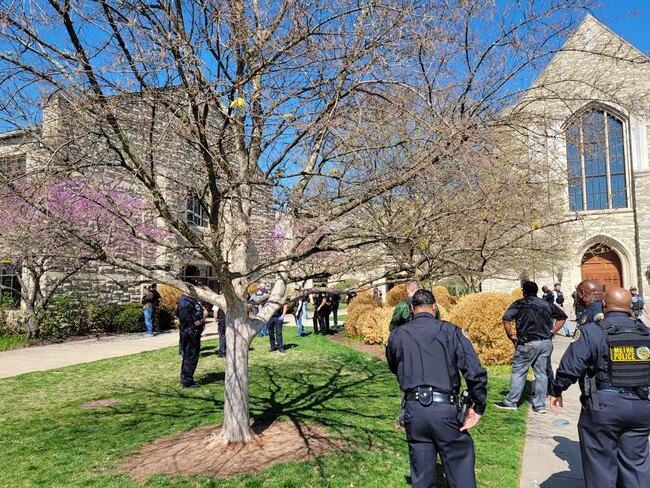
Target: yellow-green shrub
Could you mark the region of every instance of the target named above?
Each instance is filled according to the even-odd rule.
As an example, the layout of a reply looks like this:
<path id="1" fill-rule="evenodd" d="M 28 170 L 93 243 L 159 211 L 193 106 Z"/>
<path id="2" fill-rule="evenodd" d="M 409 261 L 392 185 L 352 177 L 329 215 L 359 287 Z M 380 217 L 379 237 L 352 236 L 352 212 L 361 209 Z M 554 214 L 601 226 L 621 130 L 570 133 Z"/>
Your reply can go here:
<path id="1" fill-rule="evenodd" d="M 358 293 L 351 301 L 347 309 L 352 309 L 356 306 L 364 304 L 368 304 L 377 307 L 382 307 L 382 301 L 378 297 L 374 296 L 371 290 L 365 290 L 365 291 Z"/>
<path id="2" fill-rule="evenodd" d="M 359 318 L 359 326 L 361 334 L 365 341 L 371 344 L 386 344 L 389 336 L 389 325 L 394 311 L 394 307 L 386 307 L 384 308 L 374 308 L 369 310 Z"/>
<path id="3" fill-rule="evenodd" d="M 383 307 L 380 299 L 374 296 L 370 290 L 365 291 L 360 293 L 349 302 L 348 309 L 348 313 L 345 325 L 348 334 L 352 336 L 363 336 L 361 321 L 364 320 L 365 316 L 373 310 Z"/>
<path id="4" fill-rule="evenodd" d="M 510 295 L 516 300 L 518 299 L 522 299 L 523 297 L 523 292 L 521 288 L 516 288 L 514 289 L 513 289 Z"/>
<path id="5" fill-rule="evenodd" d="M 405 283 L 397 285 L 389 291 L 386 296 L 386 305 L 389 307 L 394 307 L 400 302 L 408 297 Z"/>
<path id="6" fill-rule="evenodd" d="M 157 289 L 161 296 L 161 301 L 160 305 L 165 308 L 171 311 L 175 311 L 179 300 L 183 293 L 182 291 L 172 286 L 167 285 L 163 284 L 158 284 Z"/>
<path id="7" fill-rule="evenodd" d="M 501 319 L 505 311 L 513 301 L 513 297 L 507 294 L 488 292 L 467 295 L 460 299 L 453 309 L 448 320 L 466 331 L 482 362 L 486 364 L 505 364 L 510 362 L 513 352 L 513 345 L 507 338 L 504 332 Z"/>
<path id="8" fill-rule="evenodd" d="M 444 307 L 446 310 L 450 310 L 456 303 L 456 298 L 451 296 L 447 288 L 441 285 L 437 285 L 433 287 L 432 291 L 435 297 L 437 305 Z"/>

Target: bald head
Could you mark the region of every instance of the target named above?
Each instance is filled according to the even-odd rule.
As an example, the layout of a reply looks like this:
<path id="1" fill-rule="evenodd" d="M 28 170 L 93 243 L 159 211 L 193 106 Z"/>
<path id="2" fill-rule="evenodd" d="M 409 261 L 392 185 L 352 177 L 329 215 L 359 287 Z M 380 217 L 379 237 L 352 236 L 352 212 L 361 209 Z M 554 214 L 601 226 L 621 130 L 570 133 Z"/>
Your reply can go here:
<path id="1" fill-rule="evenodd" d="M 421 289 L 420 283 L 417 281 L 413 280 L 408 282 L 407 282 L 405 286 L 408 297 L 412 297 L 417 291 Z"/>
<path id="2" fill-rule="evenodd" d="M 607 313 L 610 312 L 623 312 L 629 314 L 632 304 L 632 296 L 625 288 L 616 287 L 609 290 L 604 294 L 603 301 L 603 312 Z"/>
<path id="3" fill-rule="evenodd" d="M 576 297 L 584 306 L 588 306 L 591 303 L 603 299 L 603 287 L 597 281 L 591 280 L 585 280 L 580 283 L 577 288 Z"/>

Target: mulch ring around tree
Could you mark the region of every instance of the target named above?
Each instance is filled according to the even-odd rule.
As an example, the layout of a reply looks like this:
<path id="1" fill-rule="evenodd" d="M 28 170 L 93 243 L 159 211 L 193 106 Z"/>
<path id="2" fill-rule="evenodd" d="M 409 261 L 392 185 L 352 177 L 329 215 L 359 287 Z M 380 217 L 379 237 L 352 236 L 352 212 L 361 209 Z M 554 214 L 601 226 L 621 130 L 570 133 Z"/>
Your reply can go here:
<path id="1" fill-rule="evenodd" d="M 338 344 L 356 349 L 371 355 L 383 361 L 386 361 L 385 350 L 385 346 L 378 344 L 371 344 L 354 340 L 350 340 L 345 333 L 341 333 L 329 336 L 331 340 Z"/>
<path id="2" fill-rule="evenodd" d="M 252 426 L 257 435 L 255 439 L 245 444 L 237 443 L 226 445 L 209 445 L 210 438 L 221 431 L 221 426 L 204 426 L 157 440 L 143 447 L 139 454 L 123 462 L 119 469 L 137 479 L 142 479 L 154 475 L 202 475 L 223 478 L 260 470 L 272 465 L 292 461 L 307 461 L 325 453 L 343 450 L 343 443 L 330 438 L 322 427 L 285 421 L 265 422 L 258 421 Z"/>

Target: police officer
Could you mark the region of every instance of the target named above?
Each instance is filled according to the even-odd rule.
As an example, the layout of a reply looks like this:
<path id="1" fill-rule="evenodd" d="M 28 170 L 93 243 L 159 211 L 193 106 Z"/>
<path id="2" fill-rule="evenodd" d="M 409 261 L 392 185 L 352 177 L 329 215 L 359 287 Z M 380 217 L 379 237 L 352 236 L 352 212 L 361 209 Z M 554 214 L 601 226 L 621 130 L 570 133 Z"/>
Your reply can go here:
<path id="1" fill-rule="evenodd" d="M 390 370 L 394 373 L 404 394 L 404 422 L 409 448 L 412 487 L 417 488 L 436 487 L 436 454 L 440 455 L 449 486 L 465 488 L 476 487 L 474 467 L 474 445 L 468 430 L 479 422 L 486 405 L 487 374 L 480 362 L 469 340 L 460 329 L 449 323 L 434 319 L 434 296 L 429 290 L 419 290 L 413 296 L 411 301 L 414 317 L 412 321 L 393 330 L 389 338 L 386 355 Z M 463 374 L 474 406 L 468 410 L 467 418 L 462 425 L 458 422 L 455 402 L 461 386 L 459 370 Z"/>
<path id="2" fill-rule="evenodd" d="M 200 352 L 200 342 L 205 320 L 205 311 L 201 306 L 197 299 L 188 295 L 182 295 L 177 305 L 176 314 L 179 319 L 180 349 L 182 357 L 182 361 L 180 377 L 180 383 L 183 388 L 190 388 L 200 386 L 194 381 L 193 376 L 197 366 Z"/>
<path id="3" fill-rule="evenodd" d="M 631 488 L 650 487 L 650 463 L 648 457 L 648 437 L 650 433 L 650 401 L 648 397 L 648 386 L 650 382 L 650 331 L 641 323 L 630 319 L 631 294 L 622 288 L 613 288 L 605 293 L 603 301 L 604 315 L 582 325 L 562 358 L 552 385 L 551 408 L 557 415 L 557 407 L 563 407 L 562 392 L 580 378 L 583 388 L 581 398 L 582 407 L 578 427 L 583 468 L 586 486 L 590 488 L 609 488 L 620 487 Z"/>
<path id="4" fill-rule="evenodd" d="M 604 291 L 602 285 L 593 280 L 585 280 L 578 284 L 576 291 L 576 298 L 580 304 L 585 307 L 584 311 L 580 316 L 576 316 L 577 328 L 586 323 L 594 321 L 595 317 L 603 311 L 603 305 L 602 300 Z"/>
<path id="5" fill-rule="evenodd" d="M 531 281 L 525 281 L 521 287 L 525 298 L 515 301 L 502 316 L 504 329 L 509 340 L 513 342 L 515 350 L 512 360 L 512 369 L 510 383 L 510 389 L 503 401 L 493 404 L 498 408 L 516 410 L 524 388 L 529 367 L 533 367 L 535 381 L 531 390 L 531 402 L 533 411 L 539 414 L 546 414 L 545 403 L 548 392 L 548 370 L 552 374 L 550 358 L 553 348 L 551 337 L 564 323 L 567 317 L 561 309 L 536 296 L 538 291 L 538 285 Z M 516 323 L 516 339 L 513 334 L 511 323 L 514 319 Z M 556 324 L 550 329 L 554 320 Z"/>

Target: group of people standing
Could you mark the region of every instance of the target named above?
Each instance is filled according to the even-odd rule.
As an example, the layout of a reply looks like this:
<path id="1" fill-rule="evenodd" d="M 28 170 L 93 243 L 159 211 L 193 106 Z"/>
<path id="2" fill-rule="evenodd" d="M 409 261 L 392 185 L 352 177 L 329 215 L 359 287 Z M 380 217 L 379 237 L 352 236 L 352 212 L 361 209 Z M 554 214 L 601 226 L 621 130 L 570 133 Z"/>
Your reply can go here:
<path id="1" fill-rule="evenodd" d="M 524 298 L 515 302 L 503 316 L 505 332 L 516 348 L 513 357 L 510 390 L 504 400 L 494 405 L 502 409 L 517 409 L 529 365 L 533 367 L 534 377 L 531 399 L 533 412 L 546 413 L 545 400 L 550 395 L 550 408 L 556 414 L 563 405 L 562 393 L 577 381 L 580 385 L 582 405 L 578 427 L 584 478 L 588 488 L 609 488 L 620 487 L 633 488 L 650 487 L 650 466 L 648 438 L 650 434 L 650 330 L 638 319 L 633 300 L 634 288 L 630 292 L 620 287 L 613 287 L 605 291 L 601 284 L 593 280 L 585 280 L 576 287 L 575 298 L 580 304 L 581 313 L 577 318 L 577 327 L 554 375 L 550 365 L 550 355 L 553 349 L 551 340 L 565 323 L 566 315 L 557 304 L 536 297 L 537 285 L 531 281 L 523 284 Z M 511 323 L 516 321 L 516 335 L 513 334 Z M 642 310 L 643 306 L 637 306 L 636 310 Z"/>
<path id="2" fill-rule="evenodd" d="M 523 298 L 514 302 L 503 314 L 503 328 L 514 347 L 510 391 L 495 407 L 510 410 L 517 409 L 524 388 L 528 368 L 532 366 L 534 373 L 531 401 L 533 412 L 546 414 L 546 398 L 550 395 L 550 408 L 555 414 L 563 404 L 562 393 L 574 383 L 580 383 L 582 407 L 578 427 L 585 483 L 588 488 L 650 488 L 649 435 L 650 431 L 650 330 L 639 320 L 636 311 L 645 309 L 642 300 L 634 300 L 636 289 L 629 291 L 616 286 L 606 291 L 594 280 L 585 280 L 576 287 L 575 298 L 581 310 L 572 339 L 554 375 L 550 360 L 553 336 L 563 328 L 568 318 L 556 296 L 550 302 L 547 289 L 544 297 L 538 298 L 538 285 L 530 280 L 522 284 Z M 403 395 L 400 412 L 400 423 L 405 427 L 411 466 L 411 481 L 414 488 L 436 487 L 436 454 L 440 455 L 449 487 L 475 487 L 474 446 L 468 430 L 479 422 L 486 407 L 487 375 L 465 333 L 461 329 L 435 317 L 435 298 L 431 292 L 419 289 L 417 281 L 406 285 L 409 297 L 396 307 L 393 325 L 386 350 L 389 368 L 396 375 Z M 468 389 L 461 394 L 461 373 Z M 557 284 L 554 291 L 562 292 Z"/>

